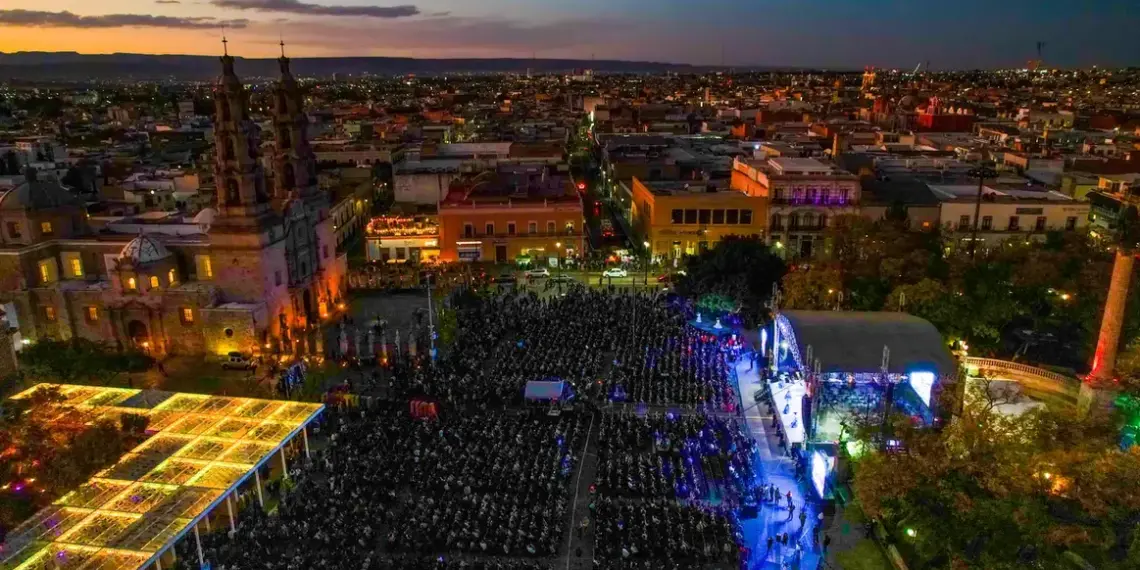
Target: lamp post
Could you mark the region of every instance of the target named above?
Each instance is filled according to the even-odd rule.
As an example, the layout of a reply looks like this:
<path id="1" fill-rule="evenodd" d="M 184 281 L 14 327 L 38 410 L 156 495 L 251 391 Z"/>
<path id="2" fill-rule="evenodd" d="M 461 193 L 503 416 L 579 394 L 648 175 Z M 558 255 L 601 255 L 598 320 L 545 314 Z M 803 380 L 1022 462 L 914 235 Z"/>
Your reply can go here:
<path id="1" fill-rule="evenodd" d="M 563 264 L 562 257 L 562 242 L 556 242 L 557 267 L 558 284 L 558 294 L 561 295 L 561 277 L 564 273 L 562 268 Z"/>
<path id="2" fill-rule="evenodd" d="M 997 172 L 992 168 L 988 162 L 984 162 L 977 167 L 973 168 L 968 171 L 969 176 L 978 179 L 978 188 L 976 198 L 969 253 L 971 260 L 975 259 L 976 248 L 977 244 L 980 219 L 980 209 L 983 193 L 985 179 L 990 178 L 996 178 Z"/>
<path id="3" fill-rule="evenodd" d="M 644 240 L 643 243 L 645 254 L 645 285 L 648 289 L 648 284 L 649 268 L 651 257 L 650 246 L 650 242 Z"/>

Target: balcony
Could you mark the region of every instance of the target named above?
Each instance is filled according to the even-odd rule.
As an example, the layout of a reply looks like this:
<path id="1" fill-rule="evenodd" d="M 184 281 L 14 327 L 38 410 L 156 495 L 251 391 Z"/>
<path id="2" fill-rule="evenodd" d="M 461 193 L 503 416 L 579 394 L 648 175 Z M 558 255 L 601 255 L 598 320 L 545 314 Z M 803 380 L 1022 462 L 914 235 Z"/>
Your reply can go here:
<path id="1" fill-rule="evenodd" d="M 459 239 L 477 239 L 481 238 L 494 239 L 527 238 L 580 238 L 584 235 L 579 231 L 575 231 L 569 232 L 565 230 L 561 232 L 537 232 L 533 233 L 525 232 L 517 232 L 513 234 L 505 233 L 498 233 L 490 234 L 483 232 L 463 233 Z"/>
<path id="2" fill-rule="evenodd" d="M 857 202 L 850 199 L 850 197 L 836 196 L 830 196 L 828 197 L 776 197 L 771 199 L 771 204 L 782 205 L 837 207 L 855 206 Z"/>

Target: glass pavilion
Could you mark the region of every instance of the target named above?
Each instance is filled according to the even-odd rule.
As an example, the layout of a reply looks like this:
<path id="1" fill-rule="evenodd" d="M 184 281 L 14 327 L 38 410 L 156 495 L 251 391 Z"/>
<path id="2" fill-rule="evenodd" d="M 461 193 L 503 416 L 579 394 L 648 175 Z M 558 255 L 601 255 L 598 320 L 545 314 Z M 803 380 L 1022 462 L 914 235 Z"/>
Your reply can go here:
<path id="1" fill-rule="evenodd" d="M 115 462 L 11 531 L 0 548 L 0 570 L 111 570 L 160 569 L 172 560 L 172 545 L 191 532 L 198 541 L 198 524 L 204 522 L 208 526 L 211 513 L 224 503 L 232 528 L 235 491 L 253 477 L 259 502 L 262 498 L 260 468 L 277 458 L 284 476 L 288 477 L 284 448 L 300 434 L 306 455 L 309 451 L 306 427 L 325 409 L 321 404 L 89 386 L 58 385 L 67 405 L 92 420 L 130 413 L 149 416 L 148 439 Z M 47 384 L 40 384 L 13 397 L 23 398 Z"/>

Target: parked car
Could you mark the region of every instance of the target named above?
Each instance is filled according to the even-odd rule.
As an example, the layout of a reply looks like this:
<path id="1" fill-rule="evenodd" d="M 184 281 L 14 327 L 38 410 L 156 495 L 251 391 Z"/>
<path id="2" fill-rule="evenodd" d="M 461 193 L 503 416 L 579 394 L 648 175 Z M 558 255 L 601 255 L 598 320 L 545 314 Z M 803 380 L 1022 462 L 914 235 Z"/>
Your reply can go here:
<path id="1" fill-rule="evenodd" d="M 557 284 L 560 283 L 572 283 L 576 280 L 574 278 L 564 274 L 559 274 L 551 277 L 551 283 Z"/>
<path id="2" fill-rule="evenodd" d="M 617 267 L 607 268 L 603 273 L 603 277 L 611 277 L 609 278 L 618 277 L 627 277 L 628 273 L 625 269 Z"/>
<path id="3" fill-rule="evenodd" d="M 550 272 L 548 268 L 542 267 L 534 268 L 527 271 L 526 275 L 531 278 L 545 278 L 550 277 Z"/>
<path id="4" fill-rule="evenodd" d="M 514 283 L 518 280 L 513 274 L 509 273 L 504 273 L 493 279 L 493 283 Z"/>
<path id="5" fill-rule="evenodd" d="M 223 359 L 222 366 L 223 369 L 245 370 L 255 370 L 259 364 L 257 359 L 236 351 L 227 353 L 229 354 Z"/>

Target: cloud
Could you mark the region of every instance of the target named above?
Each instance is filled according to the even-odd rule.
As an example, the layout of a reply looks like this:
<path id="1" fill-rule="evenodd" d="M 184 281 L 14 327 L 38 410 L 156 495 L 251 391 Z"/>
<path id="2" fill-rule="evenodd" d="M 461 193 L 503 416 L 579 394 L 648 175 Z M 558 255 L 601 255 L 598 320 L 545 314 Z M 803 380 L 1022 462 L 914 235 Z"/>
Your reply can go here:
<path id="1" fill-rule="evenodd" d="M 134 27 L 189 29 L 214 29 L 223 26 L 231 28 L 246 28 L 250 21 L 244 19 L 230 20 L 221 20 L 205 17 L 176 17 L 133 14 L 114 14 L 94 16 L 81 16 L 67 11 L 55 12 L 20 10 L 0 10 L 0 26 L 38 27 L 49 28 L 85 28 L 89 29 Z"/>
<path id="2" fill-rule="evenodd" d="M 391 19 L 413 16 L 420 14 L 419 10 L 415 5 L 383 6 L 359 6 L 325 5 L 306 3 L 299 0 L 212 0 L 211 4 L 220 7 L 241 10 L 249 10 L 263 12 L 279 12 L 310 15 L 341 16 L 349 16 Z"/>

